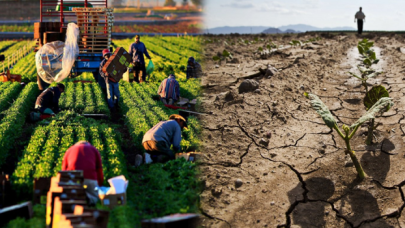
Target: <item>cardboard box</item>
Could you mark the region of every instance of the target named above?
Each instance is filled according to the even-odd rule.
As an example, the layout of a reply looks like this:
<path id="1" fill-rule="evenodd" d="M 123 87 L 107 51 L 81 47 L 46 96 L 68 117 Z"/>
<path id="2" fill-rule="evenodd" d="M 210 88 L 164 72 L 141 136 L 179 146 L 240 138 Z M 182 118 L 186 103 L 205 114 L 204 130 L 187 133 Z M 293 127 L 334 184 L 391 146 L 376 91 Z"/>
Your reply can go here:
<path id="1" fill-rule="evenodd" d="M 126 205 L 126 193 L 122 193 L 120 194 L 103 195 L 99 195 L 102 205 L 107 206 L 111 209 L 112 209 L 118 206 L 125 205 Z"/>
<path id="2" fill-rule="evenodd" d="M 129 54 L 124 48 L 120 47 L 118 47 L 110 57 L 102 69 L 104 73 L 108 73 L 109 77 L 113 78 L 114 81 L 119 82 L 123 77 L 123 75 L 126 71 L 132 60 L 131 56 Z"/>

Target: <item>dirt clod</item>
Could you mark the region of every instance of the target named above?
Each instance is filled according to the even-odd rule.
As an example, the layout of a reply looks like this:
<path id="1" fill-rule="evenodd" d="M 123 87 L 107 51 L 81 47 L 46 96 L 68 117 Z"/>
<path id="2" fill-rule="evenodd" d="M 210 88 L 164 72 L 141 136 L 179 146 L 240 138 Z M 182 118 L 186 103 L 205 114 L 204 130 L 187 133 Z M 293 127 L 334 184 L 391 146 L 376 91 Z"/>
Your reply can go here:
<path id="1" fill-rule="evenodd" d="M 249 79 L 244 80 L 240 85 L 239 88 L 239 93 L 245 93 L 253 91 L 257 89 L 258 89 L 259 85 L 259 83 L 257 81 Z"/>
<path id="2" fill-rule="evenodd" d="M 236 179 L 235 182 L 235 187 L 238 188 L 242 186 L 243 184 L 242 180 L 240 179 Z"/>
<path id="3" fill-rule="evenodd" d="M 267 139 L 261 138 L 261 140 L 259 142 L 260 144 L 267 147 L 269 144 L 269 140 Z"/>

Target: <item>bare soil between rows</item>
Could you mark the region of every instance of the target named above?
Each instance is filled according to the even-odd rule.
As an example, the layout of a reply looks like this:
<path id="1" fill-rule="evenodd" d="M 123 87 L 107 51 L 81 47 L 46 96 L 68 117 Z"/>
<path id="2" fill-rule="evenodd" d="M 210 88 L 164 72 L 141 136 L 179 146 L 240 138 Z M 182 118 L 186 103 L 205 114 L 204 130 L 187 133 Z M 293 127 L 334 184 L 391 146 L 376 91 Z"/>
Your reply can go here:
<path id="1" fill-rule="evenodd" d="M 381 117 L 376 118 L 376 123 L 382 123 L 375 132 L 374 145 L 365 146 L 367 124 L 362 125 L 352 140 L 352 146 L 367 175 L 365 180 L 357 180 L 357 174 L 349 156 L 345 156 L 345 144 L 335 131 L 328 128 L 303 95 L 304 92 L 313 92 L 330 108 L 340 127 L 344 124 L 349 126 L 366 112 L 362 101 L 365 93 L 360 81 L 348 75 L 348 71 L 354 72 L 361 60 L 357 54 L 357 42 L 365 37 L 351 34 L 317 34 L 324 39 L 294 49 L 288 45 L 264 58 L 254 52 L 259 48 L 268 45 L 263 40 L 249 45 L 238 44 L 238 39 L 253 40 L 255 36 L 213 36 L 204 38 L 218 41 L 205 45 L 206 73 L 202 81 L 204 89 L 202 109 L 213 114 L 202 117 L 204 158 L 200 167 L 205 189 L 201 195 L 201 208 L 205 217 L 202 222 L 204 227 L 357 227 L 367 228 L 405 227 L 405 199 L 404 195 L 405 179 L 404 127 L 405 123 L 405 55 L 400 48 L 405 46 L 405 37 L 400 35 L 370 34 L 366 37 L 375 42 L 374 46 L 381 61 L 375 67 L 385 73 L 368 81 L 372 85 L 381 84 L 387 88 L 396 105 Z M 279 44 L 286 44 L 293 39 L 306 40 L 317 35 L 300 34 L 291 36 L 268 36 L 258 37 Z M 239 94 L 238 87 L 246 77 L 259 82 L 259 91 Z M 271 77 L 257 76 L 248 77 L 269 64 L 280 71 Z M 237 60 L 212 61 L 212 57 L 226 48 Z M 268 133 L 272 133 L 267 146 L 264 142 Z M 239 179 L 243 182 L 239 187 L 234 182 Z"/>

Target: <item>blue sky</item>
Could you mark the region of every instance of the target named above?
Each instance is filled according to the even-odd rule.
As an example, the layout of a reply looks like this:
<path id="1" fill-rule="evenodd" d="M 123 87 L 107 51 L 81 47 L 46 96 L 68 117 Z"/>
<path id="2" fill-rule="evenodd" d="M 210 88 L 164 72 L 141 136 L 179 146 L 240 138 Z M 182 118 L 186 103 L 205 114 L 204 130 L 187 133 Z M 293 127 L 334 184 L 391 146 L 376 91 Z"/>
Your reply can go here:
<path id="1" fill-rule="evenodd" d="M 354 23 L 354 15 L 358 10 L 361 5 L 366 16 L 366 21 L 364 25 L 364 30 L 405 30 L 405 1 L 401 0 L 204 0 L 205 22 L 205 28 L 211 28 L 223 26 L 259 26 L 278 27 L 293 24 L 306 24 L 318 27 L 336 27 L 349 26 L 357 29 L 357 24 Z"/>

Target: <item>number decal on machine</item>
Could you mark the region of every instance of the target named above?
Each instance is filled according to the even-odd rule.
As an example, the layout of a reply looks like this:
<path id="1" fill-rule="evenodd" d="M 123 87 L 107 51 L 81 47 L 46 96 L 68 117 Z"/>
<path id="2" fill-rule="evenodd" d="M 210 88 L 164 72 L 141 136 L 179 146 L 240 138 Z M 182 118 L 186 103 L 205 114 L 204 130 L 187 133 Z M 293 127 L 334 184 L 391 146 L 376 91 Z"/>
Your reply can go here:
<path id="1" fill-rule="evenodd" d="M 84 62 L 84 67 L 90 68 L 90 62 Z"/>

